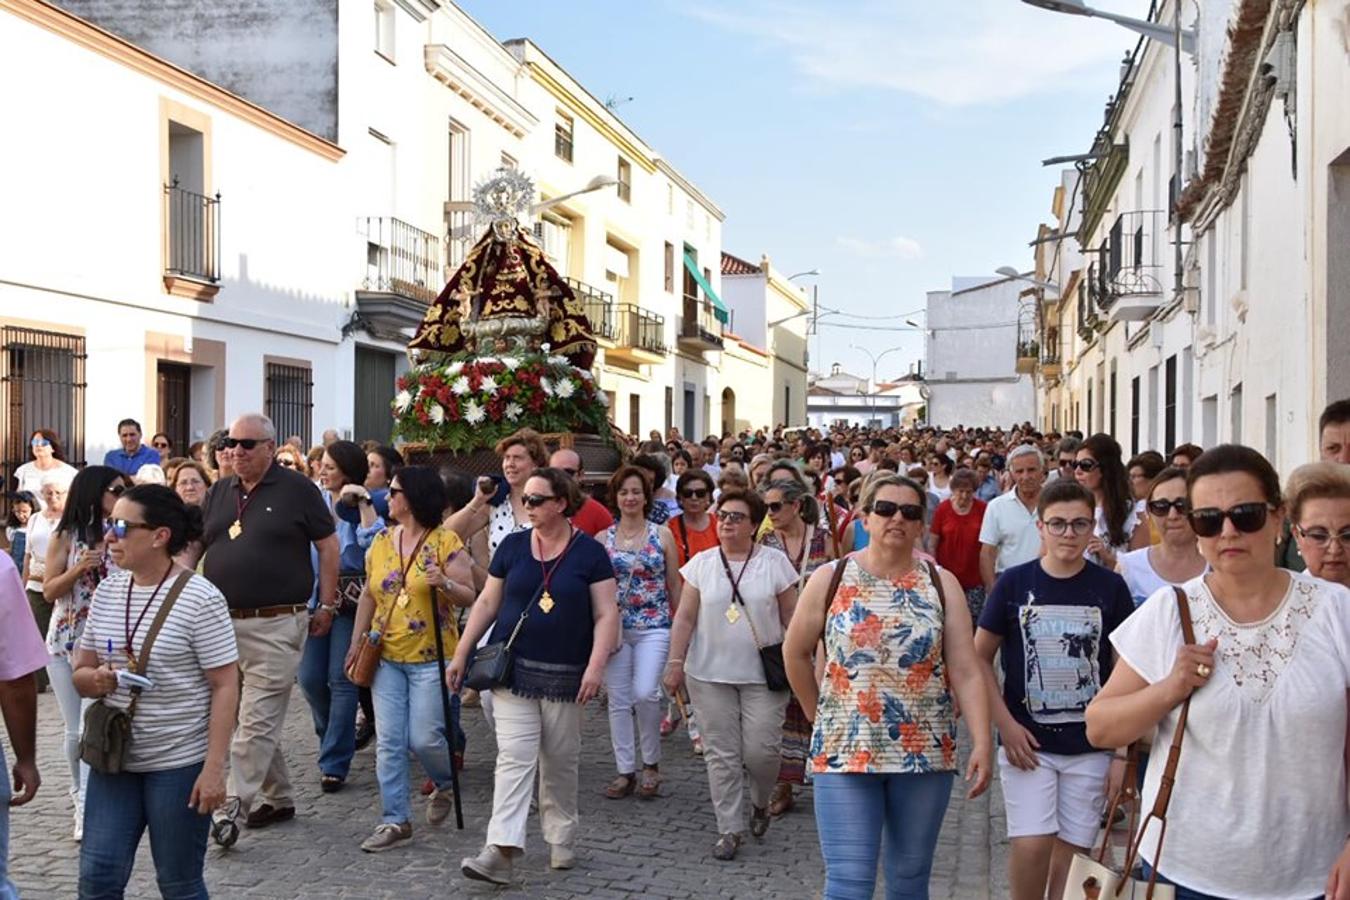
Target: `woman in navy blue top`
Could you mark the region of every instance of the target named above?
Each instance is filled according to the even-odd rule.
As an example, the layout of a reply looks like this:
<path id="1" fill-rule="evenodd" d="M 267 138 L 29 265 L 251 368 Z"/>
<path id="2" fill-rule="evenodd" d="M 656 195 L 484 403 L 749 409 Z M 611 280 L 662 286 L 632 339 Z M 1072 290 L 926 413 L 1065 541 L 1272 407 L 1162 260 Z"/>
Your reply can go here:
<path id="1" fill-rule="evenodd" d="M 576 481 L 560 469 L 544 467 L 528 478 L 522 500 L 533 528 L 504 537 L 491 561 L 487 583 L 472 611 L 445 677 L 451 689 L 457 691 L 478 640 L 491 624 L 495 640 L 510 640 L 513 662 L 507 682 L 494 691 L 494 725 L 498 747 L 492 813 L 483 852 L 462 862 L 462 872 L 469 878 L 499 884 L 510 883 L 513 860 L 523 852 L 532 787 L 538 770 L 543 836 L 551 846 L 550 865 L 557 870 L 574 866 L 572 846 L 578 825 L 577 796 L 581 709 L 600 690 L 608 657 L 618 646 L 620 623 L 613 569 L 605 547 L 567 521 L 582 504 Z"/>

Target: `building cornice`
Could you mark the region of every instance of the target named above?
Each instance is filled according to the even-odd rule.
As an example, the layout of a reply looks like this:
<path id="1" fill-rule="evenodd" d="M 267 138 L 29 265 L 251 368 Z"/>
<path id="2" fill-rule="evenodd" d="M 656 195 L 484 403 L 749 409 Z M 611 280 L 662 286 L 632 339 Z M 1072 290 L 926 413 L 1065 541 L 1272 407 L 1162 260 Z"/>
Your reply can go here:
<path id="1" fill-rule="evenodd" d="M 330 161 L 337 161 L 346 154 L 341 147 L 217 85 L 163 59 L 125 40 L 43 0 L 0 0 L 0 9 L 64 38 L 79 46 L 189 95 Z"/>
<path id="2" fill-rule="evenodd" d="M 441 8 L 440 0 L 393 0 L 393 2 L 420 23 L 425 21 L 428 17 Z"/>
<path id="3" fill-rule="evenodd" d="M 725 221 L 725 213 L 695 185 L 662 158 L 655 158 L 655 167 L 668 177 L 688 195 L 702 206 L 714 217 L 720 222 Z"/>
<path id="4" fill-rule="evenodd" d="M 424 60 L 427 73 L 517 138 L 522 138 L 538 124 L 538 118 L 526 108 L 466 61 L 446 44 L 428 44 L 424 50 Z"/>

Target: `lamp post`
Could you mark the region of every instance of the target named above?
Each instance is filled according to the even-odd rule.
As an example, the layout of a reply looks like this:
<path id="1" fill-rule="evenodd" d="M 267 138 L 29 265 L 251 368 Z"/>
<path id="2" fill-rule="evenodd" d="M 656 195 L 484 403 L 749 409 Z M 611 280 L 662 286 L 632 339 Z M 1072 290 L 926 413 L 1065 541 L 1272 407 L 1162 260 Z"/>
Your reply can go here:
<path id="1" fill-rule="evenodd" d="M 1059 285 L 1053 282 L 1040 280 L 1022 273 L 1010 266 L 1004 266 L 995 270 L 995 274 L 1011 279 L 1026 282 L 1040 288 L 1053 291 L 1057 296 L 1062 292 Z"/>
<path id="2" fill-rule="evenodd" d="M 815 333 L 817 340 L 817 359 L 820 359 L 820 337 L 818 322 L 820 317 L 818 301 L 818 281 L 812 284 L 812 301 L 810 331 Z M 788 277 L 788 282 L 800 277 L 813 277 L 817 278 L 822 274 L 817 267 L 812 269 L 794 274 Z M 788 318 L 796 318 L 797 314 Z M 809 373 L 809 359 L 808 361 L 808 375 Z"/>
<path id="3" fill-rule="evenodd" d="M 902 348 L 896 347 L 884 351 L 878 355 L 874 354 L 866 348 L 852 343 L 850 347 L 866 354 L 872 363 L 872 375 L 870 385 L 872 420 L 876 420 L 877 373 L 879 362 L 891 353 L 897 352 Z"/>

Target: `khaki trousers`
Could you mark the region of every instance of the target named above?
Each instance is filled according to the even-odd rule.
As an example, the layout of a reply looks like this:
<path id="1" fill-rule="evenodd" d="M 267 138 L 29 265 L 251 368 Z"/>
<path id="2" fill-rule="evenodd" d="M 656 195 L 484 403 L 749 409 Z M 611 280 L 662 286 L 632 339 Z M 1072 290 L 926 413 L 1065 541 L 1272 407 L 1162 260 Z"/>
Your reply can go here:
<path id="1" fill-rule="evenodd" d="M 744 832 L 746 819 L 743 803 L 744 786 L 748 776 L 751 805 L 761 808 L 767 807 L 779 772 L 783 722 L 790 691 L 772 692 L 764 685 L 716 683 L 689 677 L 686 682 L 704 744 L 704 755 L 719 834 Z"/>
<path id="2" fill-rule="evenodd" d="M 308 614 L 300 612 L 291 615 L 234 620 L 241 678 L 238 723 L 232 739 L 227 794 L 239 798 L 242 813 L 247 814 L 256 796 L 275 808 L 294 807 L 294 801 L 281 745 L 284 722 L 308 630 Z"/>
<path id="3" fill-rule="evenodd" d="M 520 698 L 506 689 L 493 691 L 495 729 L 498 748 L 494 782 L 493 808 L 485 843 L 524 849 L 528 812 L 537 767 L 539 778 L 539 809 L 544 840 L 551 845 L 572 846 L 578 825 L 578 769 L 580 742 L 581 706 L 573 702 Z"/>

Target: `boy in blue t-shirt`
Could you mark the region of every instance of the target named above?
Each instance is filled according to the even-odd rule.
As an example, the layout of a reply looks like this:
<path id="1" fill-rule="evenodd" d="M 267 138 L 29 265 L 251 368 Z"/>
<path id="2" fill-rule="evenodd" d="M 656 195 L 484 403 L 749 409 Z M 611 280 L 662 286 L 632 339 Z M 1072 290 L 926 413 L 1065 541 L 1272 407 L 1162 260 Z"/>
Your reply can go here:
<path id="1" fill-rule="evenodd" d="M 1097 835 L 1108 786 L 1123 777 L 1124 755 L 1115 763 L 1111 753 L 1092 747 L 1086 737 L 1084 710 L 1108 678 L 1112 661 L 1107 636 L 1135 610 L 1124 578 L 1085 559 L 1083 555 L 1094 528 L 1094 496 L 1074 481 L 1057 481 L 1043 489 L 1038 504 L 1038 526 L 1043 542 L 1042 558 L 1005 570 L 996 582 L 979 619 L 975 642 L 991 690 L 991 708 L 1001 743 L 998 759 L 1010 842 L 1009 873 L 1012 900 L 1037 900 L 1062 897 L 1073 852 L 1089 850 Z M 999 689 L 992 663 L 1002 648 L 1003 689 Z"/>

